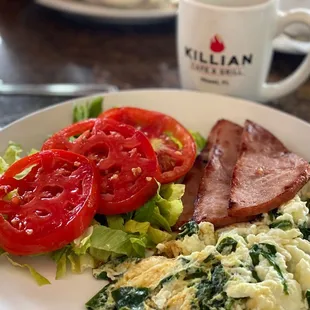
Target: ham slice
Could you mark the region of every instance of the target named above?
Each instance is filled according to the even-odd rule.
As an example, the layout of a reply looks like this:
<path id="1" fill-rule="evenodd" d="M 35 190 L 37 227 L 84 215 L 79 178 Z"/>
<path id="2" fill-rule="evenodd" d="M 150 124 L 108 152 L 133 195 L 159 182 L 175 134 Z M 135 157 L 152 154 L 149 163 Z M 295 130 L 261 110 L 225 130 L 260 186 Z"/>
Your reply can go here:
<path id="1" fill-rule="evenodd" d="M 240 156 L 236 164 L 233 174 L 231 191 L 229 215 L 238 217 L 241 216 L 251 216 L 267 212 L 278 207 L 283 203 L 293 198 L 302 187 L 310 179 L 310 166 L 307 161 L 295 154 L 290 152 L 275 136 L 265 129 L 251 121 L 246 121 L 242 137 Z"/>
<path id="2" fill-rule="evenodd" d="M 186 175 L 184 179 L 183 184 L 185 184 L 185 192 L 182 198 L 183 207 L 183 211 L 176 224 L 173 229 L 177 229 L 192 219 L 194 210 L 194 205 L 198 192 L 200 182 L 203 175 L 204 169 L 206 164 L 208 160 L 209 146 L 209 142 L 197 157 L 193 166 L 189 172 Z"/>
<path id="3" fill-rule="evenodd" d="M 237 218 L 229 216 L 228 211 L 232 174 L 238 157 L 241 141 L 241 137 L 243 129 L 242 127 L 227 120 L 220 120 L 214 126 L 208 138 L 209 148 L 210 151 L 208 164 L 206 165 L 200 185 L 195 207 L 193 219 L 197 222 L 207 221 L 212 223 L 217 227 L 219 227 L 235 223 L 250 220 L 247 218 L 241 217 Z"/>

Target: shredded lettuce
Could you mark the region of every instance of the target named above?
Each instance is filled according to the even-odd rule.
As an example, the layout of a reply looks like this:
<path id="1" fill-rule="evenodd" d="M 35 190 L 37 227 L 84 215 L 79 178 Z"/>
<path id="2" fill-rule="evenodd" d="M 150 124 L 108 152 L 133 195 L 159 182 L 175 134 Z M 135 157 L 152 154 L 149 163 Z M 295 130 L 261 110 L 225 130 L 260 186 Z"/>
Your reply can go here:
<path id="1" fill-rule="evenodd" d="M 143 234 L 147 234 L 148 230 L 150 226 L 150 223 L 148 222 L 138 222 L 133 220 L 129 220 L 125 225 L 125 231 L 129 233 L 136 233 Z"/>
<path id="2" fill-rule="evenodd" d="M 104 251 L 120 255 L 125 255 L 129 257 L 136 256 L 140 257 L 144 255 L 144 251 L 146 247 L 146 243 L 143 237 L 142 238 L 138 236 L 124 232 L 125 231 L 112 229 L 104 226 L 95 225 L 93 228 L 93 232 L 91 238 L 91 244 L 90 253 L 96 254 L 96 251 Z M 107 253 L 102 253 L 98 252 L 101 254 L 105 254 Z"/>
<path id="3" fill-rule="evenodd" d="M 206 140 L 199 132 L 195 132 L 190 130 L 190 132 L 195 141 L 197 149 L 197 153 L 200 153 L 202 151 L 206 144 Z"/>
<path id="4" fill-rule="evenodd" d="M 13 163 L 21 158 L 21 156 L 20 156 L 23 151 L 20 145 L 15 143 L 11 141 L 9 141 L 8 146 L 3 156 L 3 160 L 9 165 L 13 164 Z"/>
<path id="5" fill-rule="evenodd" d="M 161 243 L 168 240 L 172 239 L 172 235 L 164 231 L 154 228 L 151 225 L 148 230 L 148 236 L 153 243 L 156 244 Z"/>
<path id="6" fill-rule="evenodd" d="M 106 217 L 109 229 L 110 228 L 115 229 L 124 230 L 124 219 L 120 215 L 116 215 L 114 216 L 108 216 Z"/>
<path id="7" fill-rule="evenodd" d="M 95 118 L 99 116 L 99 115 L 102 111 L 103 98 L 102 97 L 98 97 L 96 98 L 95 98 L 91 101 L 81 104 L 75 105 L 73 109 L 73 123 L 74 123 L 90 118 Z"/>
<path id="8" fill-rule="evenodd" d="M 21 158 L 20 155 L 22 152 L 23 151 L 20 145 L 15 143 L 11 141 L 9 141 L 8 146 L 3 156 L 4 157 L 0 157 L 0 174 L 3 174 L 9 167 L 13 163 Z"/>
<path id="9" fill-rule="evenodd" d="M 68 259 L 71 265 L 71 271 L 74 273 L 81 273 L 85 271 L 86 269 L 91 268 L 93 268 L 92 269 L 96 267 L 96 262 L 95 260 L 90 254 L 86 253 L 82 255 L 77 255 L 73 252 L 72 252 L 68 255 Z"/>
<path id="10" fill-rule="evenodd" d="M 135 212 L 134 219 L 139 222 L 149 222 L 157 227 L 163 228 L 163 229 L 171 233 L 171 228 L 176 222 L 183 210 L 183 205 L 181 199 L 184 193 L 185 189 L 185 185 L 181 184 L 169 184 L 167 185 L 162 185 L 155 196 L 139 209 Z"/>
<path id="11" fill-rule="evenodd" d="M 16 262 L 6 254 L 5 256 L 6 256 L 8 260 L 14 267 L 27 268 L 29 271 L 31 275 L 38 285 L 41 286 L 49 284 L 51 284 L 50 281 L 43 276 L 39 273 L 31 266 L 28 264 L 20 264 Z"/>
<path id="12" fill-rule="evenodd" d="M 85 255 L 88 249 L 91 245 L 91 243 L 90 239 L 92 235 L 93 231 L 93 226 L 90 226 L 79 238 L 75 239 L 72 243 L 72 248 L 73 252 L 77 255 Z"/>

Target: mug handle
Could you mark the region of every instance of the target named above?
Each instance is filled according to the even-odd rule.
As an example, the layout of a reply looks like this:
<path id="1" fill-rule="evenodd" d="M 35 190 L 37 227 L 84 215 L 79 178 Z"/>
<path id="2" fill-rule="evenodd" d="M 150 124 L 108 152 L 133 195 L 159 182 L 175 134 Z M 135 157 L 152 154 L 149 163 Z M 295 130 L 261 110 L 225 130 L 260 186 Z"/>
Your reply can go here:
<path id="1" fill-rule="evenodd" d="M 275 83 L 264 83 L 261 90 L 260 99 L 262 101 L 266 101 L 274 99 L 283 96 L 287 95 L 293 91 L 306 81 L 309 76 L 310 72 L 310 50 L 308 54 L 300 65 L 293 73 L 283 80 L 279 82 Z M 308 13 L 304 10 L 291 10 L 286 13 L 282 12 L 278 12 L 278 27 L 276 32 L 275 37 L 282 33 L 287 26 L 291 24 L 299 22 L 308 25 L 310 30 L 310 13 Z"/>

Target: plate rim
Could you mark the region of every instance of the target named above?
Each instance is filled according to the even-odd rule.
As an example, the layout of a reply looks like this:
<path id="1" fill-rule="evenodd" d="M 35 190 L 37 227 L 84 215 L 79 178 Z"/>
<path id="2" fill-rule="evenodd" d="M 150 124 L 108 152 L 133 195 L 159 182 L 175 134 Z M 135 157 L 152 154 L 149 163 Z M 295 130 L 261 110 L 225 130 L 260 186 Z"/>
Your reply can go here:
<path id="1" fill-rule="evenodd" d="M 66 13 L 96 18 L 100 18 L 107 19 L 115 21 L 119 20 L 128 21 L 142 20 L 146 22 L 150 20 L 164 20 L 174 18 L 177 14 L 177 8 L 157 9 L 144 10 L 142 9 L 132 9 L 128 10 L 122 9 L 112 8 L 105 6 L 100 6 L 88 5 L 70 0 L 71 1 L 57 0 L 34 0 L 37 4 L 45 7 Z"/>
<path id="2" fill-rule="evenodd" d="M 257 102 L 241 98 L 208 92 L 203 92 L 199 91 L 182 89 L 166 88 L 153 88 L 141 89 L 137 88 L 139 89 L 122 90 L 115 92 L 98 92 L 87 96 L 83 96 L 59 102 L 51 105 L 47 107 L 41 108 L 22 117 L 6 125 L 0 129 L 0 135 L 8 128 L 24 120 L 32 117 L 45 111 L 58 108 L 60 106 L 68 104 L 72 105 L 81 101 L 88 100 L 92 98 L 99 97 L 117 96 L 120 94 L 125 95 L 128 93 L 152 93 L 156 92 L 165 93 L 183 93 L 194 94 L 203 96 L 205 95 L 226 100 L 238 102 L 242 104 L 246 104 L 266 111 L 267 112 L 271 110 L 277 113 L 290 118 L 293 120 L 303 123 L 305 126 L 309 127 L 310 132 L 310 123 L 296 116 L 284 111 L 275 108 L 262 103 Z"/>

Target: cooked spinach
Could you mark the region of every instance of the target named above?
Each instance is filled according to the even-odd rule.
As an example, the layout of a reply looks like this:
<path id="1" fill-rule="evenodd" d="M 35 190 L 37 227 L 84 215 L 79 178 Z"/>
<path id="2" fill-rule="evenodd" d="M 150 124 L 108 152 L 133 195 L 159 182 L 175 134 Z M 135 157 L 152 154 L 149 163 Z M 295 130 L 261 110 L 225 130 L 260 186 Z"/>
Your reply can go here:
<path id="1" fill-rule="evenodd" d="M 310 209 L 310 198 L 306 200 L 306 207 Z"/>
<path id="2" fill-rule="evenodd" d="M 112 296 L 116 304 L 116 309 L 120 309 L 141 310 L 144 309 L 144 303 L 147 298 L 149 295 L 149 289 L 147 288 L 123 287 L 120 288 L 112 291 Z"/>
<path id="3" fill-rule="evenodd" d="M 197 223 L 193 221 L 191 221 L 184 224 L 184 225 L 180 227 L 180 231 L 182 231 L 178 234 L 177 239 L 181 239 L 185 237 L 186 236 L 191 236 L 198 233 L 199 231 L 199 227 Z"/>
<path id="4" fill-rule="evenodd" d="M 216 249 L 217 249 L 217 251 L 223 255 L 228 255 L 235 251 L 238 243 L 236 240 L 230 237 L 225 237 L 227 238 L 222 239 L 220 243 L 218 245 Z"/>
<path id="5" fill-rule="evenodd" d="M 106 286 L 101 290 L 86 303 L 85 305 L 88 310 L 111 310 L 115 308 L 115 303 L 113 302 L 109 302 L 108 299 L 108 292 L 112 284 L 110 284 Z"/>
<path id="6" fill-rule="evenodd" d="M 305 224 L 299 225 L 299 227 L 298 227 L 303 236 L 303 239 L 310 241 L 310 229 L 307 225 L 307 223 L 303 223 Z"/>
<path id="7" fill-rule="evenodd" d="M 307 290 L 305 296 L 307 300 L 308 304 L 308 308 L 310 309 L 310 290 Z"/>
<path id="8" fill-rule="evenodd" d="M 274 222 L 268 226 L 270 227 L 268 228 L 277 228 L 281 229 L 285 231 L 293 228 L 293 225 L 291 221 L 287 220 L 283 220 L 283 221 Z"/>
<path id="9" fill-rule="evenodd" d="M 275 259 L 277 251 L 275 246 L 270 244 L 265 243 L 261 243 L 259 244 L 254 244 L 250 250 L 250 256 L 254 267 L 259 264 L 259 257 L 260 255 L 267 259 L 270 265 L 275 269 L 282 281 L 283 286 L 285 295 L 286 294 L 290 294 L 288 292 L 288 287 L 286 279 L 285 279 L 281 270 L 277 263 L 276 264 Z M 256 275 L 257 277 L 257 272 Z"/>
<path id="10" fill-rule="evenodd" d="M 274 221 L 277 217 L 281 215 L 281 214 L 278 209 L 274 209 L 270 211 L 269 210 L 268 214 L 271 221 Z"/>
<path id="11" fill-rule="evenodd" d="M 91 101 L 83 104 L 78 104 L 74 106 L 73 111 L 73 123 L 74 123 L 90 118 L 95 118 L 99 116 L 99 115 L 102 111 L 102 106 L 103 98 L 101 97 L 97 97 L 99 98 L 95 98 Z"/>
<path id="12" fill-rule="evenodd" d="M 229 278 L 229 276 L 221 264 L 212 267 L 207 276 L 204 276 L 200 282 L 197 287 L 196 298 L 196 303 L 199 309 L 206 310 L 217 309 L 222 308 L 226 308 L 226 304 L 228 303 L 228 296 L 223 290 Z"/>

